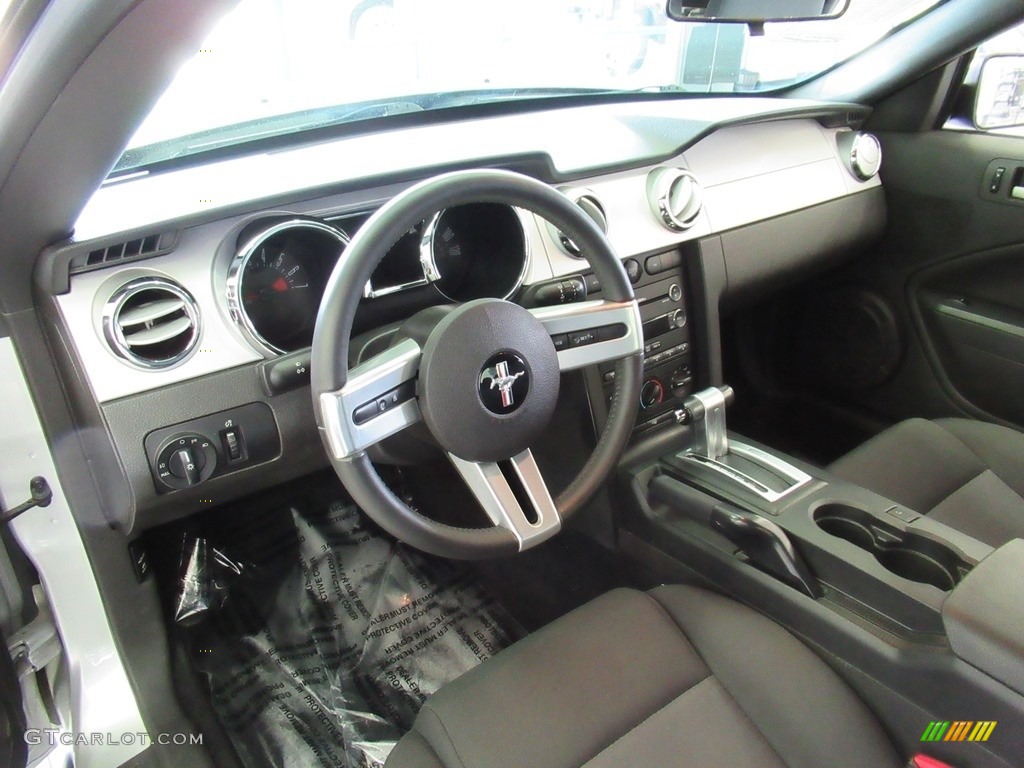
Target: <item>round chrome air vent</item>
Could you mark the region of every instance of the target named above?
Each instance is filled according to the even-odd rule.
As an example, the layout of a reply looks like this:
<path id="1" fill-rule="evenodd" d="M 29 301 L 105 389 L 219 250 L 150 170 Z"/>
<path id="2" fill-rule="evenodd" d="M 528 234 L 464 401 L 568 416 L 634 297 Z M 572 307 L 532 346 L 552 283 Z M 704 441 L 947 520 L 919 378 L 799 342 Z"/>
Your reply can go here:
<path id="1" fill-rule="evenodd" d="M 603 205 L 592 191 L 582 188 L 564 188 L 559 190 L 564 194 L 575 204 L 582 209 L 587 216 L 592 219 L 601 231 L 607 235 L 608 229 L 608 219 Z M 555 240 L 566 254 L 574 258 L 583 258 L 581 251 L 577 245 L 565 234 L 549 223 L 549 228 Z"/>
<path id="2" fill-rule="evenodd" d="M 140 368 L 150 370 L 169 368 L 183 362 L 194 349 L 200 337 L 200 314 L 194 298 L 181 285 L 166 278 L 154 277 L 142 277 L 129 281 L 116 290 L 103 307 L 102 326 L 105 339 L 112 352 L 123 361 Z"/>
<path id="3" fill-rule="evenodd" d="M 850 139 L 847 149 L 847 163 L 853 175 L 863 181 L 876 177 L 882 167 L 882 142 L 875 136 L 869 133 L 854 133 Z"/>
<path id="4" fill-rule="evenodd" d="M 695 176 L 688 171 L 680 168 L 659 168 L 650 172 L 647 178 L 647 193 L 649 204 L 656 217 L 669 229 L 676 231 L 682 231 L 689 228 L 695 223 L 703 205 L 703 190 Z"/>

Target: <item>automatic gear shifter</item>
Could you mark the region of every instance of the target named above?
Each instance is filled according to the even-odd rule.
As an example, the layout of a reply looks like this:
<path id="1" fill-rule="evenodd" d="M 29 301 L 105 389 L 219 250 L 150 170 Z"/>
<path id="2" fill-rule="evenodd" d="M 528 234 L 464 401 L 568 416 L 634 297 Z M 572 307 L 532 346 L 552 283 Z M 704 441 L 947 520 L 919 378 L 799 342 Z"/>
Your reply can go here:
<path id="1" fill-rule="evenodd" d="M 734 390 L 729 385 L 720 387 L 711 387 L 691 395 L 684 401 L 683 408 L 675 412 L 676 420 L 683 425 L 693 424 L 695 434 L 693 452 L 710 460 L 716 460 L 727 455 L 729 450 L 726 423 L 726 406 L 735 400 Z"/>
<path id="2" fill-rule="evenodd" d="M 690 448 L 676 457 L 680 463 L 691 468 L 695 475 L 691 480 L 700 486 L 707 484 L 700 480 L 711 472 L 722 483 L 755 494 L 770 503 L 774 503 L 812 480 L 811 476 L 778 457 L 762 449 L 734 440 L 730 444 L 726 423 L 726 408 L 735 398 L 733 389 L 727 385 L 720 387 L 712 387 L 693 394 L 684 401 L 684 407 L 674 413 L 679 424 L 691 426 L 693 435 Z"/>

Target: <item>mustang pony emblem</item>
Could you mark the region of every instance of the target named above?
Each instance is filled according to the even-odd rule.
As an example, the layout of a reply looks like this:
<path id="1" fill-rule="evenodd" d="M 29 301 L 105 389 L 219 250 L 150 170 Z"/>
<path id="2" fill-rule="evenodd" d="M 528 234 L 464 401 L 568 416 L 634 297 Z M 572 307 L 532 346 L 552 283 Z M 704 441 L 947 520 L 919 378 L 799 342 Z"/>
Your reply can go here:
<path id="1" fill-rule="evenodd" d="M 493 369 L 489 369 L 484 373 L 484 378 L 490 378 L 491 382 L 490 389 L 498 389 L 500 394 L 502 407 L 507 408 L 514 404 L 514 397 L 512 391 L 512 386 L 519 377 L 525 375 L 525 371 L 520 371 L 514 374 L 510 373 L 509 365 L 507 361 L 500 361 Z"/>

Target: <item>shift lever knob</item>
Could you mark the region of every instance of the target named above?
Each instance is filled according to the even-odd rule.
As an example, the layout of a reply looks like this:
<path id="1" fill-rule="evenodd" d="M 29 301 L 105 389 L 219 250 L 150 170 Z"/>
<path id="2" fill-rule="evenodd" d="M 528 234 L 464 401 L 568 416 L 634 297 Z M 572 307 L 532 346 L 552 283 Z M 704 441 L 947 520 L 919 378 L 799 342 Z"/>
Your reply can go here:
<path id="1" fill-rule="evenodd" d="M 716 389 L 721 393 L 726 406 L 732 404 L 735 399 L 735 393 L 732 387 L 727 384 L 719 387 L 692 394 L 684 401 L 683 408 L 675 412 L 676 418 L 680 424 L 688 425 L 705 417 L 704 402 L 697 395 L 704 395 Z"/>
<path id="2" fill-rule="evenodd" d="M 690 395 L 684 402 L 684 407 L 675 413 L 677 421 L 682 424 L 692 424 L 694 428 L 694 438 L 693 453 L 715 461 L 728 453 L 728 443 L 725 411 L 727 405 L 735 400 L 734 390 L 728 384 L 721 387 L 712 387 Z"/>

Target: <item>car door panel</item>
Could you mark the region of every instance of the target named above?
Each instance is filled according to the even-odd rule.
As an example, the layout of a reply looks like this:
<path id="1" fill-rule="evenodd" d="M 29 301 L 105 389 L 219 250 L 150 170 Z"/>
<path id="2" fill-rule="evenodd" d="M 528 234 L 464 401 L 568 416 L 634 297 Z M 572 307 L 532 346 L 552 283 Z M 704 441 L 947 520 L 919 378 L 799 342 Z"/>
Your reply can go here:
<path id="1" fill-rule="evenodd" d="M 1017 186 L 1024 197 L 1024 159 L 1024 138 L 944 130 L 917 133 L 879 132 L 885 157 L 882 175 L 889 212 L 889 226 L 881 246 L 860 260 L 844 277 L 872 290 L 892 305 L 906 333 L 900 369 L 884 384 L 852 394 L 864 404 L 895 419 L 911 416 L 967 415 L 1024 427 L 1024 285 L 1024 200 L 1010 195 Z M 997 190 L 992 191 L 996 169 L 1004 168 Z"/>

